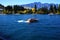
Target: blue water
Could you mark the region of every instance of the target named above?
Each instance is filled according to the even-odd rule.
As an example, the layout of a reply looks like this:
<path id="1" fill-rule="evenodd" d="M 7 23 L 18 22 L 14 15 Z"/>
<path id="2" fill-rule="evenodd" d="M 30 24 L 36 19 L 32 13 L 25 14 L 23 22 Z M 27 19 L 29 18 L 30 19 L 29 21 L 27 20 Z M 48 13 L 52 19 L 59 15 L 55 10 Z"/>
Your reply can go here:
<path id="1" fill-rule="evenodd" d="M 27 14 L 23 15 L 19 14 L 21 15 L 0 15 L 0 39 L 7 40 L 60 40 L 60 15 L 45 15 L 35 14 L 37 15 Z M 21 22 L 23 23 L 16 22 L 19 20 L 26 20 L 30 18 L 36 18 L 40 21 L 39 22 L 33 23 L 27 23 Z"/>

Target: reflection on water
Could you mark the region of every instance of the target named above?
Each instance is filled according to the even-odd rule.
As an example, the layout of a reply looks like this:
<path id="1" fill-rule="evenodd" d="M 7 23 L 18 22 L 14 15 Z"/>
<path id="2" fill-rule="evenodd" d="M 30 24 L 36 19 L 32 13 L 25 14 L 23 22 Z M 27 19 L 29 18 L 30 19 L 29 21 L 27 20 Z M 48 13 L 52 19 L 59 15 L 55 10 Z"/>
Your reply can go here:
<path id="1" fill-rule="evenodd" d="M 60 40 L 60 15 L 41 15 L 37 14 L 36 13 L 35 18 L 39 19 L 39 22 L 35 23 L 29 23 L 31 24 L 25 23 L 23 22 L 26 22 L 27 19 L 35 17 L 31 15 L 33 14 L 29 15 L 31 14 L 27 14 L 25 15 L 0 15 L 0 37 L 3 37 L 4 39 L 11 40 Z M 20 22 L 22 23 L 19 23 Z"/>

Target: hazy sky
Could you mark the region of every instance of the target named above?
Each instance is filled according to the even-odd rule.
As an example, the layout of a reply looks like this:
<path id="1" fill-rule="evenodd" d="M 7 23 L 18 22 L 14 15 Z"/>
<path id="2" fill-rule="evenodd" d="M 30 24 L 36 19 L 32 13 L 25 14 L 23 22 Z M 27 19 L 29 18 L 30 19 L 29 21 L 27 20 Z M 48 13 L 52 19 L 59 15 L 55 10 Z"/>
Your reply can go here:
<path id="1" fill-rule="evenodd" d="M 0 4 L 2 4 L 6 6 L 7 5 L 16 5 L 17 4 L 18 5 L 31 3 L 36 2 L 47 3 L 51 3 L 60 4 L 60 0 L 0 0 Z"/>

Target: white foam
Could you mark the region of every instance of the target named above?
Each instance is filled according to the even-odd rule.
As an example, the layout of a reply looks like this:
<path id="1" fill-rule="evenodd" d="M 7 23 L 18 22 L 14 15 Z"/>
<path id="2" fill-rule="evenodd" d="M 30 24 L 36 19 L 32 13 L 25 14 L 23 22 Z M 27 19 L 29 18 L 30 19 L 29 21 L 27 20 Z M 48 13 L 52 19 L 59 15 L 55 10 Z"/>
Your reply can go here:
<path id="1" fill-rule="evenodd" d="M 16 22 L 24 22 L 24 20 L 19 20 Z"/>
<path id="2" fill-rule="evenodd" d="M 22 20 L 18 20 L 17 22 L 22 23 L 29 23 L 29 21 Z"/>

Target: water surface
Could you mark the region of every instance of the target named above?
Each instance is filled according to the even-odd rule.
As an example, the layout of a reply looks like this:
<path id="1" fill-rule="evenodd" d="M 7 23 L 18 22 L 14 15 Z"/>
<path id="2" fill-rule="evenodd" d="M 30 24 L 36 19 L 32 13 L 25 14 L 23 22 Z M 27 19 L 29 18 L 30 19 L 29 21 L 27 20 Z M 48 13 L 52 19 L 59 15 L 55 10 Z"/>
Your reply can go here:
<path id="1" fill-rule="evenodd" d="M 45 15 L 35 14 L 37 15 L 27 14 L 23 15 L 19 14 L 21 15 L 0 15 L 0 38 L 8 40 L 60 40 L 60 15 Z M 19 20 L 26 20 L 30 18 L 36 18 L 40 21 L 39 22 L 33 23 L 28 23 L 22 22 L 23 23 L 16 22 Z"/>

